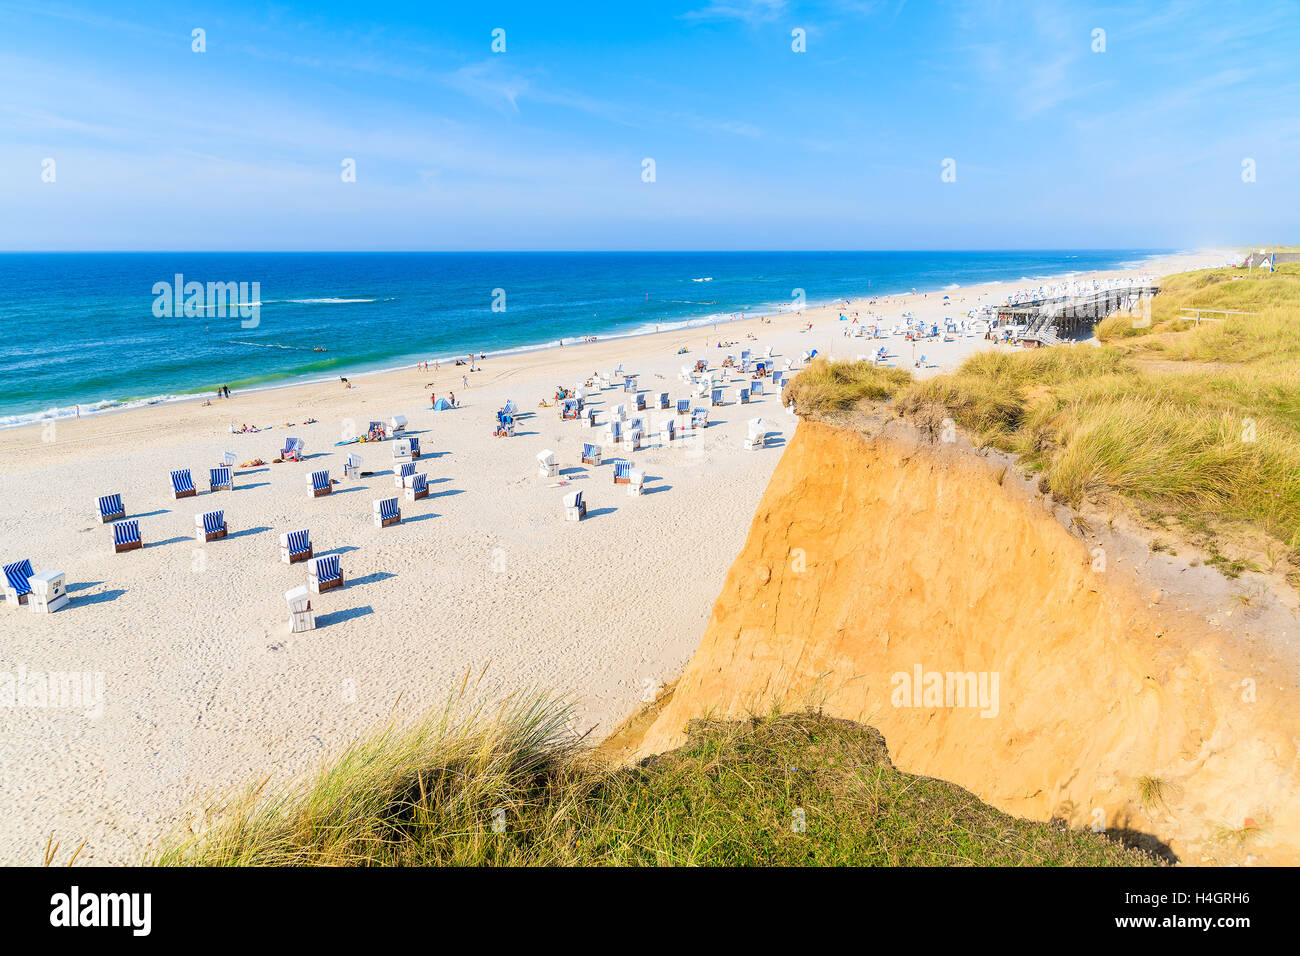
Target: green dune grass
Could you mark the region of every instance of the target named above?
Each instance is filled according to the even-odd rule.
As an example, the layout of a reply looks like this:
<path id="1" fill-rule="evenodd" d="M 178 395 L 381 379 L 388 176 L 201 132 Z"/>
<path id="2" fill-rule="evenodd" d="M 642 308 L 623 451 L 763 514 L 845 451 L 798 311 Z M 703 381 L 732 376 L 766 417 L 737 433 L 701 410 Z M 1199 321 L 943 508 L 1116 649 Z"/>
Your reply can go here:
<path id="1" fill-rule="evenodd" d="M 537 865 L 766 865 L 1158 865 L 1159 859 L 1112 838 L 1009 817 L 948 782 L 903 774 L 891 766 L 882 737 L 873 729 L 811 713 L 769 716 L 740 722 L 694 721 L 684 747 L 631 766 L 608 765 L 569 734 L 566 708 L 542 697 L 462 721 L 445 712 L 407 729 L 392 727 L 359 742 L 311 776 L 270 794 L 255 786 L 229 800 L 201 835 L 178 830 L 152 861 L 160 865 L 238 866 Z"/>

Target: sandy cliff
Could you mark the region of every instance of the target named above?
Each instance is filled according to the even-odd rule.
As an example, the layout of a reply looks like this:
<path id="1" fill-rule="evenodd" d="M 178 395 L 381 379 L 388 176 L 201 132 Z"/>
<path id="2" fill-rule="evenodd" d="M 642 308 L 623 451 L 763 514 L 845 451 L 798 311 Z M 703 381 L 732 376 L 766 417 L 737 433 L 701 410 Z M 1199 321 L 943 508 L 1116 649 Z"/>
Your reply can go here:
<path id="1" fill-rule="evenodd" d="M 680 745 L 686 720 L 702 714 L 734 715 L 782 701 L 787 709 L 810 703 L 881 729 L 898 768 L 959 783 L 999 809 L 1033 819 L 1062 818 L 1075 827 L 1102 825 L 1151 835 L 1186 863 L 1300 862 L 1295 671 L 1291 665 L 1239 631 L 1209 624 L 1204 613 L 1172 601 L 1156 603 L 1149 583 L 1061 524 L 1048 505 L 1007 478 L 1005 466 L 954 446 L 928 443 L 909 430 L 884 428 L 875 435 L 805 420 L 801 423 L 761 502 L 743 550 L 729 572 L 705 633 L 671 700 L 641 741 L 642 754 Z"/>

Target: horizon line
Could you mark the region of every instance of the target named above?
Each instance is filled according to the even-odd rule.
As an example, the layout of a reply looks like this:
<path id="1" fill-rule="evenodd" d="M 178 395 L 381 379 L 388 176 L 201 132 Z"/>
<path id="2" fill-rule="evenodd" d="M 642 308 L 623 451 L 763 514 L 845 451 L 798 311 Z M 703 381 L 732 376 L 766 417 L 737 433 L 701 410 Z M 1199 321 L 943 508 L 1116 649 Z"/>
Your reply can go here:
<path id="1" fill-rule="evenodd" d="M 892 248 L 690 249 L 468 249 L 241 249 L 234 248 L 224 249 L 0 249 L 0 255 L 75 255 L 94 254 L 117 255 L 159 254 L 310 254 L 383 255 L 403 254 L 418 255 L 545 255 L 701 254 L 876 253 L 1071 252 L 1149 251 L 1174 253 L 1208 251 L 1222 248 L 1255 245 L 1251 243 L 1225 243 L 1193 247 L 1128 246 L 1080 246 L 933 248 Z"/>

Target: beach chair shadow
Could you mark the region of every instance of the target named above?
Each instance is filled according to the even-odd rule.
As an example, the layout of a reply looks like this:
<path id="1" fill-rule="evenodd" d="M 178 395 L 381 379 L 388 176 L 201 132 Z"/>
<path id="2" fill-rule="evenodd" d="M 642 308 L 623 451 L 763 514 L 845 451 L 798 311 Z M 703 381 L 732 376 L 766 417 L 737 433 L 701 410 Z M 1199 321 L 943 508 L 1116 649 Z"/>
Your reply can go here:
<path id="1" fill-rule="evenodd" d="M 179 536 L 157 541 L 151 541 L 143 543 L 142 548 L 146 549 L 183 542 L 191 542 L 195 539 L 191 536 Z"/>
<path id="2" fill-rule="evenodd" d="M 136 514 L 132 514 L 128 515 L 128 520 L 136 520 L 143 518 L 157 516 L 171 513 L 169 509 L 159 509 L 154 511 Z"/>
<path id="3" fill-rule="evenodd" d="M 588 519 L 613 513 L 619 510 L 615 507 L 603 507 L 605 508 L 596 509 L 587 511 L 586 516 Z"/>
<path id="4" fill-rule="evenodd" d="M 462 494 L 464 493 L 464 489 L 449 489 L 451 490 L 442 491 L 434 493 L 430 493 L 428 497 L 431 499 Z"/>
<path id="5" fill-rule="evenodd" d="M 315 615 L 316 629 L 344 622 L 360 617 L 369 615 L 374 613 L 372 606 L 366 605 L 358 607 L 346 609 L 339 611 Z"/>
<path id="6" fill-rule="evenodd" d="M 439 478 L 431 478 L 427 479 L 427 484 L 431 485 L 434 484 L 449 482 L 451 479 L 448 477 L 441 477 Z"/>
<path id="7" fill-rule="evenodd" d="M 666 484 L 651 485 L 647 484 L 642 491 L 643 496 L 646 495 L 651 495 L 671 490 L 673 486 Z M 647 478 L 648 483 L 651 479 Z"/>
<path id="8" fill-rule="evenodd" d="M 516 431 L 514 437 L 534 436 L 539 434 L 539 432 L 533 431 Z"/>
<path id="9" fill-rule="evenodd" d="M 440 515 L 436 513 L 424 513 L 419 515 L 409 516 L 404 515 L 402 522 L 403 524 L 407 524 L 420 521 L 427 520 L 439 517 Z"/>
<path id="10" fill-rule="evenodd" d="M 347 487 L 339 487 L 338 485 L 334 485 L 331 492 L 331 496 L 368 490 L 367 486 L 354 485 Z"/>
<path id="11" fill-rule="evenodd" d="M 271 482 L 256 482 L 254 483 L 238 485 L 234 490 L 241 491 L 261 487 L 269 486 Z"/>
<path id="12" fill-rule="evenodd" d="M 585 474 L 587 470 L 586 466 L 573 466 L 571 467 L 559 469 L 559 475 L 580 474 Z"/>
<path id="13" fill-rule="evenodd" d="M 86 606 L 95 604 L 111 602 L 126 593 L 125 589 L 116 588 L 104 591 L 94 594 L 70 599 L 69 606 Z"/>
<path id="14" fill-rule="evenodd" d="M 316 557 L 323 557 L 331 555 L 340 555 L 359 550 L 356 546 L 345 545 L 326 551 L 318 552 L 314 553 Z"/>
<path id="15" fill-rule="evenodd" d="M 242 470 L 238 470 L 232 469 L 232 474 L 236 476 L 260 473 L 261 472 L 269 472 L 270 470 L 269 466 L 263 466 Z"/>
<path id="16" fill-rule="evenodd" d="M 374 583 L 396 577 L 396 573 L 379 571 L 360 577 L 351 579 L 347 582 L 349 587 Z"/>
<path id="17" fill-rule="evenodd" d="M 71 594 L 105 583 L 101 581 L 94 581 L 92 582 L 82 582 L 71 584 L 66 587 L 66 593 Z"/>
<path id="18" fill-rule="evenodd" d="M 227 539 L 230 539 L 257 534 L 273 530 L 268 526 L 259 526 L 228 533 Z"/>

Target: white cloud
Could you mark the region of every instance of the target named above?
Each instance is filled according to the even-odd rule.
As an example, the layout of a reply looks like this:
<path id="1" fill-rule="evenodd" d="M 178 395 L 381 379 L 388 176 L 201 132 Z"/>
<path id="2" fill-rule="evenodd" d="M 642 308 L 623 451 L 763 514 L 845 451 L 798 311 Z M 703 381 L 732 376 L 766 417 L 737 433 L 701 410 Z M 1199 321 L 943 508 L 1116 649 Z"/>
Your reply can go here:
<path id="1" fill-rule="evenodd" d="M 705 7 L 682 14 L 683 19 L 698 21 L 725 21 L 734 20 L 753 25 L 775 21 L 784 14 L 788 6 L 787 0 L 712 0 Z"/>

